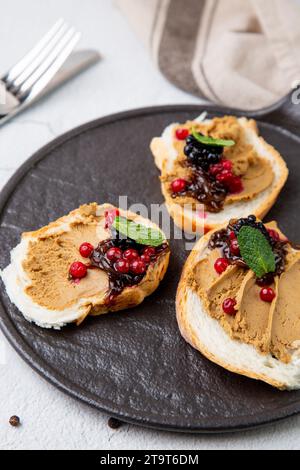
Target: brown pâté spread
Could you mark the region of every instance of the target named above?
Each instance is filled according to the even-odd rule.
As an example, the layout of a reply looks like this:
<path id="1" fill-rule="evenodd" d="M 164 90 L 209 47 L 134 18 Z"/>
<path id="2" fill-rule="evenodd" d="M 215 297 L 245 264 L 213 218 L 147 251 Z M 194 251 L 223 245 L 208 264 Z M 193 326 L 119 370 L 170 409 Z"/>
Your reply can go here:
<path id="1" fill-rule="evenodd" d="M 220 266 L 221 272 L 217 273 L 216 266 L 217 260 L 224 260 L 226 257 L 222 243 L 216 242 L 216 238 L 210 238 L 210 242 L 194 268 L 191 278 L 191 287 L 200 297 L 204 304 L 205 309 L 212 318 L 216 319 L 231 338 L 252 345 L 262 354 L 269 354 L 287 364 L 291 359 L 291 354 L 300 349 L 300 299 L 299 295 L 300 275 L 300 251 L 294 248 L 280 231 L 273 221 L 265 226 L 272 236 L 276 236 L 273 246 L 276 252 L 276 271 L 269 278 L 258 280 L 253 272 L 243 262 L 239 262 L 239 257 L 232 256 L 227 268 L 222 269 L 222 261 Z M 228 300 L 232 302 L 232 306 Z"/>
<path id="2" fill-rule="evenodd" d="M 24 234 L 29 238 L 26 256 L 22 264 L 24 271 L 30 281 L 25 289 L 26 294 L 31 297 L 34 303 L 52 310 L 63 310 L 71 307 L 84 299 L 95 297 L 97 304 L 102 304 L 110 308 L 116 305 L 117 298 L 125 289 L 137 286 L 144 280 L 150 284 L 156 266 L 168 257 L 169 251 L 168 243 L 162 241 L 154 246 L 146 245 L 144 238 L 139 244 L 139 238 L 132 239 L 127 234 L 123 235 L 112 225 L 116 217 L 122 218 L 124 224 L 129 222 L 128 218 L 120 216 L 120 210 L 110 205 L 98 212 L 97 204 L 92 203 L 81 207 L 67 216 L 36 232 Z M 122 300 L 125 304 L 126 292 Z"/>
<path id="3" fill-rule="evenodd" d="M 234 202 L 250 200 L 272 185 L 274 178 L 274 173 L 271 165 L 268 160 L 260 155 L 254 147 L 247 139 L 244 129 L 236 117 L 230 116 L 215 118 L 208 123 L 200 123 L 193 121 L 189 121 L 182 126 L 178 126 L 174 129 L 173 144 L 178 156 L 175 161 L 171 170 L 165 165 L 162 170 L 161 180 L 164 186 L 166 197 L 181 205 L 189 204 L 193 206 L 198 202 L 203 202 L 208 212 L 219 212 L 224 206 Z M 219 139 L 233 140 L 235 145 L 223 148 L 222 160 L 232 164 L 231 171 L 235 178 L 239 178 L 241 182 L 237 190 L 227 190 L 222 196 L 222 183 L 217 181 L 215 185 L 215 176 L 207 169 L 200 169 L 200 182 L 193 191 L 195 184 L 190 185 L 191 189 L 176 193 L 172 192 L 172 181 L 180 179 L 190 182 L 197 180 L 197 169 L 188 163 L 187 154 L 187 140 L 175 137 L 178 129 L 184 129 L 190 133 L 195 131 L 203 135 Z M 202 194 L 199 185 L 203 187 Z M 200 193 L 197 198 L 196 192 Z M 206 181 L 203 182 L 203 175 Z"/>
<path id="4" fill-rule="evenodd" d="M 23 263 L 23 267 L 31 282 L 25 292 L 31 297 L 34 302 L 49 309 L 58 310 L 63 310 L 77 303 L 83 297 L 89 297 L 98 294 L 103 291 L 103 295 L 108 289 L 108 277 L 106 273 L 98 269 L 89 270 L 89 275 L 77 284 L 70 282 L 68 273 L 70 264 L 75 260 L 86 261 L 78 252 L 78 248 L 83 240 L 95 245 L 99 244 L 99 240 L 107 238 L 108 234 L 104 227 L 104 216 L 96 216 L 96 206 L 81 206 L 81 219 L 70 224 L 68 230 L 53 231 L 53 235 L 48 233 L 29 243 L 29 247 L 26 258 Z"/>

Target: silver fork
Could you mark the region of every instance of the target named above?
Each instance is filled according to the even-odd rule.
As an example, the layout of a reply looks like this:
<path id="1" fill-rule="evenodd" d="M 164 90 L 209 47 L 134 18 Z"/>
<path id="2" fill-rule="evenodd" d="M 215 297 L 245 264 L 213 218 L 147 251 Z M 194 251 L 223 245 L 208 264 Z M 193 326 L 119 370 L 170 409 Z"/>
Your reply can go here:
<path id="1" fill-rule="evenodd" d="M 0 126 L 30 105 L 39 97 L 70 55 L 81 36 L 81 33 L 76 32 L 74 28 L 68 26 L 63 19 L 59 19 L 55 24 L 28 54 L 27 54 L 5 74 L 0 79 Z"/>

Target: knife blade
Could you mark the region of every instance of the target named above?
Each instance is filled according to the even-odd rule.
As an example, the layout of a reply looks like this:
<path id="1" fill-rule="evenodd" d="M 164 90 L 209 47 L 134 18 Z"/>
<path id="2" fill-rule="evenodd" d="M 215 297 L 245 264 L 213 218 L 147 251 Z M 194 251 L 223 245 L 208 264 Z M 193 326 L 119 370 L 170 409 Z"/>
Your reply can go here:
<path id="1" fill-rule="evenodd" d="M 62 85 L 88 68 L 100 61 L 101 57 L 98 51 L 90 49 L 79 50 L 72 53 L 53 78 L 40 94 L 36 98 L 36 99 L 29 103 L 28 106 L 24 106 L 22 110 L 25 109 L 34 104 L 40 99 L 51 93 L 57 88 Z M 1 90 L 0 115 L 6 115 L 14 109 L 18 107 L 18 100 L 10 93 L 5 91 L 2 86 Z"/>

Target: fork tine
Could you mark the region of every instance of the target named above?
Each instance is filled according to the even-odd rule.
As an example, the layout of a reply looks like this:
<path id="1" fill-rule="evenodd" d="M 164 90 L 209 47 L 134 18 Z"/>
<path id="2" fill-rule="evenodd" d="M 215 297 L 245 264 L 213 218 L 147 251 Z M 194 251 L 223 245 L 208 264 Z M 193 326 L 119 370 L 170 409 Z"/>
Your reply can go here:
<path id="1" fill-rule="evenodd" d="M 40 52 L 45 46 L 48 43 L 61 27 L 64 23 L 64 21 L 61 17 L 53 26 L 32 49 L 3 76 L 2 79 L 8 85 L 17 78 L 17 77 L 31 62 Z"/>
<path id="2" fill-rule="evenodd" d="M 81 37 L 81 33 L 78 32 L 69 37 L 67 43 L 65 40 L 63 46 L 61 45 L 59 49 L 56 50 L 55 57 L 53 53 L 52 61 L 47 68 L 43 67 L 40 71 L 43 70 L 42 73 L 34 75 L 35 81 L 32 75 L 27 82 L 24 83 L 20 90 L 18 97 L 22 103 L 26 98 L 30 97 L 31 100 L 35 98 L 47 85 L 57 72 L 72 52 L 75 46 Z"/>
<path id="3" fill-rule="evenodd" d="M 52 37 L 46 45 L 40 51 L 18 76 L 16 79 L 12 80 L 10 85 L 13 89 L 17 89 L 24 83 L 26 79 L 30 77 L 33 73 L 43 62 L 45 60 L 62 37 L 63 37 L 67 30 L 67 24 L 63 23 L 56 33 Z"/>
<path id="4" fill-rule="evenodd" d="M 32 88 L 35 83 L 46 71 L 50 67 L 52 63 L 56 58 L 64 49 L 70 40 L 71 40 L 75 33 L 75 28 L 70 28 L 63 36 L 58 42 L 48 55 L 41 63 L 31 75 L 18 87 L 14 91 L 17 95 L 21 95 L 27 91 Z"/>

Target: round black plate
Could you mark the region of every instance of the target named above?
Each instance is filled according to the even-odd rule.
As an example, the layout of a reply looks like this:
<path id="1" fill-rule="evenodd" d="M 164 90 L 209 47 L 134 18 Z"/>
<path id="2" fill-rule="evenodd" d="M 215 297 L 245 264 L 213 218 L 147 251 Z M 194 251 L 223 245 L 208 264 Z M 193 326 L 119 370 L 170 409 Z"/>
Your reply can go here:
<path id="1" fill-rule="evenodd" d="M 125 421 L 161 429 L 196 432 L 221 432 L 253 427 L 284 418 L 300 411 L 300 392 L 280 392 L 262 383 L 233 374 L 208 361 L 181 338 L 176 323 L 174 302 L 177 285 L 183 264 L 187 256 L 183 241 L 171 241 L 172 256 L 168 273 L 158 290 L 140 306 L 131 310 L 89 319 L 79 328 L 72 325 L 60 331 L 45 330 L 27 322 L 8 299 L 2 284 L 0 316 L 2 330 L 19 354 L 39 373 L 62 390 L 83 401 Z M 158 173 L 149 150 L 149 144 L 152 137 L 160 134 L 164 127 L 174 121 L 183 121 L 203 111 L 199 106 L 173 106 L 128 112 L 95 121 L 72 131 L 52 142 L 27 161 L 13 177 L 2 192 L 0 199 L 1 222 L 0 231 L 1 269 L 9 263 L 9 251 L 18 243 L 22 232 L 37 229 L 84 203 L 93 201 L 117 204 L 119 195 L 128 195 L 128 204 L 139 203 L 162 203 Z M 260 128 L 264 137 L 283 153 L 290 169 L 290 178 L 282 194 L 268 218 L 278 218 L 282 228 L 292 240 L 300 236 L 299 206 L 300 198 L 300 173 L 299 140 L 291 134 L 269 124 L 261 123 Z"/>

